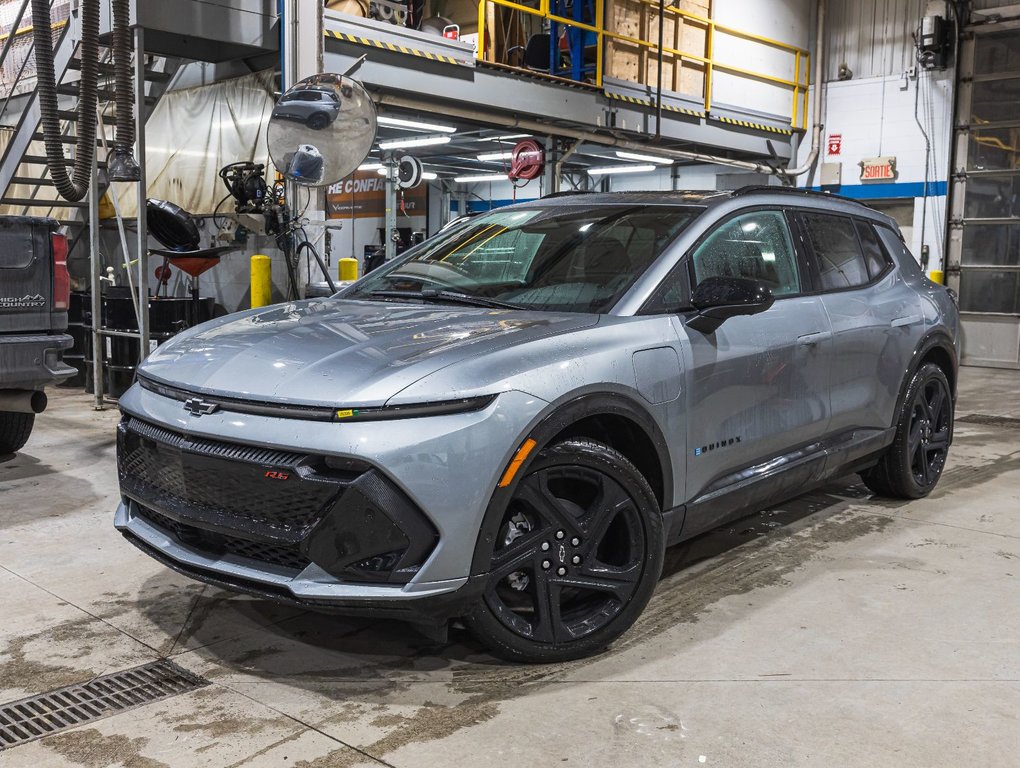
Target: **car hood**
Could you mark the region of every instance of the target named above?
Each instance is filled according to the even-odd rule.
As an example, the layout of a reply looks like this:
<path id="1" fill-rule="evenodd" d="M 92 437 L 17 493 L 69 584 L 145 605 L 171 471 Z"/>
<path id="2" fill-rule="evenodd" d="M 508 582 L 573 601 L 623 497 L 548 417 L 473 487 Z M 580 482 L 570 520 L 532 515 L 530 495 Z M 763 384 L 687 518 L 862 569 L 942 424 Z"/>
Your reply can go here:
<path id="1" fill-rule="evenodd" d="M 419 379 L 456 362 L 524 342 L 596 325 L 597 315 L 327 299 L 282 304 L 222 318 L 184 332 L 157 349 L 139 368 L 145 377 L 191 391 L 271 402 L 316 405 L 380 405 Z"/>

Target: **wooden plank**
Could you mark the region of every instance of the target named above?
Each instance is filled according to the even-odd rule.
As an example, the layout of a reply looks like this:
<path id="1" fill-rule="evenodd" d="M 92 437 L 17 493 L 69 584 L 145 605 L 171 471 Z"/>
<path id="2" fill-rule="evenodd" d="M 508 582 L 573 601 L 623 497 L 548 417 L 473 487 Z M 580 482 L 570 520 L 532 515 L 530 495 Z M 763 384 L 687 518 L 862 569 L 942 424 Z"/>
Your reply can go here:
<path id="1" fill-rule="evenodd" d="M 658 81 L 658 57 L 655 50 L 629 42 L 607 38 L 604 65 L 605 76 L 637 83 L 654 88 Z M 608 31 L 657 43 L 659 30 L 658 7 L 637 0 L 605 0 L 605 24 Z M 666 53 L 663 58 L 663 89 L 700 99 L 703 95 L 705 78 L 703 64 Z M 664 46 L 704 57 L 706 53 L 707 32 L 705 24 L 666 12 L 663 25 Z M 709 18 L 711 0 L 680 0 L 676 7 L 686 12 Z"/>

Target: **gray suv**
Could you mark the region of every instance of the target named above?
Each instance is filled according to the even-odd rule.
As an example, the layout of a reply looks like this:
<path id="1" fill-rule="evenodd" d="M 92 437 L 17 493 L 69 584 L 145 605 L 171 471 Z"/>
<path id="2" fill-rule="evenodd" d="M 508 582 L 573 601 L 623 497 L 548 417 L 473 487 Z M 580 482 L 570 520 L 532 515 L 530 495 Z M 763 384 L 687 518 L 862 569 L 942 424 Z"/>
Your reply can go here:
<path id="1" fill-rule="evenodd" d="M 120 400 L 119 467 L 122 496 L 115 523 L 131 542 L 170 567 L 210 584 L 316 609 L 434 623 L 460 617 L 494 653 L 513 660 L 550 661 L 580 657 L 605 647 L 635 622 L 656 586 L 667 547 L 834 477 L 857 471 L 874 492 L 900 498 L 923 498 L 938 482 L 951 440 L 958 356 L 958 313 L 952 293 L 925 278 L 890 218 L 854 202 L 795 190 L 749 188 L 740 191 L 573 195 L 512 206 L 465 220 L 333 296 L 242 312 L 190 329 L 156 351 L 140 368 L 138 383 Z"/>

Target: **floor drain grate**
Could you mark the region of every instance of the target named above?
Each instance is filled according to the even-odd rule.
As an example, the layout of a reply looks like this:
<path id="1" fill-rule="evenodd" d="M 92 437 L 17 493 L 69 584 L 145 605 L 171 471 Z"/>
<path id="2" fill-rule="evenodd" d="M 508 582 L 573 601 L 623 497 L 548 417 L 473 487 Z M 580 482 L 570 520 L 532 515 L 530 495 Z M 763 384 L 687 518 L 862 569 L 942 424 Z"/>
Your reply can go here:
<path id="1" fill-rule="evenodd" d="M 1020 418 L 979 414 L 970 414 L 956 419 L 957 422 L 964 423 L 1011 428 L 1020 428 Z"/>
<path id="2" fill-rule="evenodd" d="M 209 681 L 190 672 L 167 660 L 161 660 L 96 678 L 84 683 L 69 686 L 9 703 L 0 705 L 0 751 L 136 707 L 209 685 Z"/>

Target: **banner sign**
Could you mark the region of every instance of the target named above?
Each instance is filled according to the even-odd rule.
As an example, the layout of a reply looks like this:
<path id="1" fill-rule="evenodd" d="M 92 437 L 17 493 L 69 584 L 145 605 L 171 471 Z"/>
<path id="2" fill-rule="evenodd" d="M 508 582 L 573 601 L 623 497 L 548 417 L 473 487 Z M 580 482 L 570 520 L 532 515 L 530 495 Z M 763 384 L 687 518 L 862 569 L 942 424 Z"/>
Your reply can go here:
<path id="1" fill-rule="evenodd" d="M 326 210 L 328 218 L 385 218 L 385 178 L 374 171 L 361 171 L 329 187 L 326 194 Z M 422 184 L 415 188 L 397 192 L 397 208 L 399 217 L 403 196 L 403 210 L 410 216 L 425 216 L 427 203 L 427 185 Z"/>

